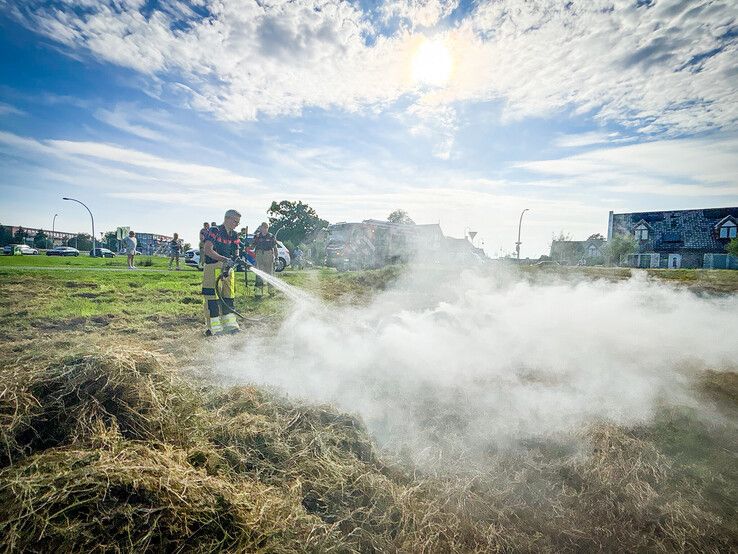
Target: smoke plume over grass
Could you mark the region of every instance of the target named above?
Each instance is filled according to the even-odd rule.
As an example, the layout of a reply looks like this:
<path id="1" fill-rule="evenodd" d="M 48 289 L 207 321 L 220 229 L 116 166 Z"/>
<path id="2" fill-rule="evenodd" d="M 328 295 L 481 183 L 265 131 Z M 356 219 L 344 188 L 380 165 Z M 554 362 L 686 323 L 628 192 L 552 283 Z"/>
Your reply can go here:
<path id="1" fill-rule="evenodd" d="M 705 297 L 640 277 L 616 284 L 608 281 L 532 283 L 518 279 L 465 272 L 457 276 L 415 272 L 365 306 L 333 306 L 301 303 L 273 335 L 249 337 L 236 355 L 219 366 L 229 378 L 273 387 L 291 396 L 314 402 L 325 402 L 361 416 L 381 446 L 390 451 L 407 453 L 420 463 L 464 458 L 475 461 L 487 453 L 537 441 L 564 440 L 591 424 L 604 422 L 627 426 L 650 422 L 657 408 L 674 402 L 698 406 L 689 389 L 698 371 L 710 368 L 736 368 L 736 353 L 730 337 L 738 312 L 738 296 Z"/>

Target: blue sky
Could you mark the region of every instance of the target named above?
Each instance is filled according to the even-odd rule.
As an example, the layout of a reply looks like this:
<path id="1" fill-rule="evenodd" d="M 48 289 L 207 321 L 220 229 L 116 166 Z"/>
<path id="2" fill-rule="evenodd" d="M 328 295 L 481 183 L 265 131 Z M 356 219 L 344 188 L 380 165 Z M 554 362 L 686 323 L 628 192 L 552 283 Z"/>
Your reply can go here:
<path id="1" fill-rule="evenodd" d="M 58 229 L 87 231 L 87 215 L 80 206 L 61 201 L 61 195 L 79 198 L 94 210 L 98 230 L 127 225 L 136 230 L 178 234 L 193 242 L 202 220 L 220 220 L 225 209 L 238 208 L 251 228 L 264 219 L 271 200 L 304 200 L 331 222 L 386 217 L 393 209 L 404 208 L 418 223 L 440 223 L 447 235 L 461 237 L 466 229 L 478 231 L 477 240 L 491 256 L 514 250 L 519 212 L 527 207 L 521 255 L 534 257 L 547 251 L 552 234 L 563 230 L 580 239 L 606 230 L 608 211 L 738 206 L 738 9 L 734 2 L 512 1 L 462 3 L 452 0 L 408 0 L 384 3 L 313 1 L 274 2 L 101 0 L 0 2 L 0 152 L 3 224 L 49 227 L 56 212 Z"/>

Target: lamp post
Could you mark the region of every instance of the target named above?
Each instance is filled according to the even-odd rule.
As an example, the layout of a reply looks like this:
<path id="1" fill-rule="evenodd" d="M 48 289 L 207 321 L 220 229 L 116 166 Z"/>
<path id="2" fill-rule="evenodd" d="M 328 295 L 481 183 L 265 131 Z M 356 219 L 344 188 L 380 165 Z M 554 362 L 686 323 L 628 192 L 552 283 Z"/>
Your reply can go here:
<path id="1" fill-rule="evenodd" d="M 526 207 L 521 213 L 519 223 L 518 236 L 516 244 L 516 256 L 517 260 L 520 260 L 520 256 L 521 234 L 521 229 L 523 216 L 526 211 L 530 211 Z"/>
<path id="2" fill-rule="evenodd" d="M 58 215 L 59 214 L 54 214 L 52 222 L 52 235 L 51 240 L 52 248 L 54 244 L 55 228 L 55 221 Z M 47 247 L 48 249 L 48 244 Z"/>
<path id="3" fill-rule="evenodd" d="M 78 203 L 85 207 L 90 215 L 92 224 L 92 253 L 93 257 L 96 257 L 96 250 L 95 248 L 96 244 L 95 233 L 94 222 L 94 218 L 90 209 L 82 202 L 73 198 L 63 197 L 63 200 L 69 201 L 73 201 Z"/>

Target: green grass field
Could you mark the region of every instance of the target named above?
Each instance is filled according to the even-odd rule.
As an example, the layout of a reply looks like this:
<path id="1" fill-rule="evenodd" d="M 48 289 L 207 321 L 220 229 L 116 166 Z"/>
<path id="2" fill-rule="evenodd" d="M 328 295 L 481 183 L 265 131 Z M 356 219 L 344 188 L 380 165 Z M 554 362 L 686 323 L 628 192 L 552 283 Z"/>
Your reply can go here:
<path id="1" fill-rule="evenodd" d="M 61 550 L 89 548 L 98 538 L 125 552 L 163 536 L 159 549 L 174 549 L 195 524 L 202 545 L 228 545 L 234 549 L 429 552 L 734 551 L 738 546 L 738 463 L 738 377 L 729 367 L 706 372 L 695 386 L 699 400 L 717 416 L 708 422 L 689 406 L 660 408 L 651 425 L 634 428 L 603 426 L 585 432 L 590 451 L 580 455 L 532 444 L 528 452 L 494 457 L 489 468 L 468 474 L 430 475 L 405 463 L 385 460 L 359 421 L 326 408 L 296 406 L 250 386 L 225 391 L 187 375 L 182 383 L 177 370 L 196 361 L 199 345 L 205 345 L 200 271 L 166 271 L 166 259 L 154 258 L 149 270 L 125 271 L 125 258 L 105 259 L 0 256 L 0 353 L 4 362 L 0 392 L 0 456 L 16 457 L 15 465 L 0 464 L 0 536 L 13 538 L 18 548 Z M 328 303 L 364 303 L 399 277 L 401 268 L 391 267 L 376 271 L 341 273 L 328 269 L 283 272 L 279 277 Z M 236 306 L 248 319 L 242 324 L 246 332 L 274 329 L 291 307 L 284 295 L 256 300 L 238 273 Z M 711 295 L 736 294 L 738 271 L 648 271 L 649 277 Z M 513 275 L 536 282 L 627 279 L 631 270 L 599 268 L 532 268 Z M 442 268 L 426 268 L 423 274 L 430 282 L 448 277 Z"/>

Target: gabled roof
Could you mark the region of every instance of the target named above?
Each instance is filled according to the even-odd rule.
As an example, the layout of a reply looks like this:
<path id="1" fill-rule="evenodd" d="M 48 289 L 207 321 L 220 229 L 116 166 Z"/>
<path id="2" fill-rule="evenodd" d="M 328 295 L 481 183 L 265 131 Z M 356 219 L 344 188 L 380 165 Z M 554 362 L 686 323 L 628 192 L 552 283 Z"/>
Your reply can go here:
<path id="1" fill-rule="evenodd" d="M 730 215 L 728 215 L 719 221 L 713 228 L 718 229 L 722 226 L 727 222 L 730 221 L 735 224 L 738 225 L 738 221 L 734 216 Z"/>

